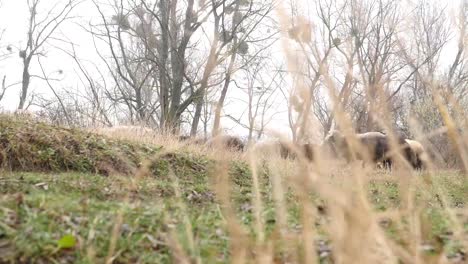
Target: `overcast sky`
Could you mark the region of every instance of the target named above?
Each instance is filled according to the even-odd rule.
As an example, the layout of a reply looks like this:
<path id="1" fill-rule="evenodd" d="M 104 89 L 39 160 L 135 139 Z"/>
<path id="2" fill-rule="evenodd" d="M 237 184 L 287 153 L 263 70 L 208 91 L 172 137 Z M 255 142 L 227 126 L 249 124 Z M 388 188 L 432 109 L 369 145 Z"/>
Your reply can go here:
<path id="1" fill-rule="evenodd" d="M 29 14 L 26 0 L 0 0 L 2 4 L 0 8 L 0 21 L 1 29 L 5 30 L 3 36 L 1 43 L 1 47 L 2 51 L 6 50 L 6 46 L 12 46 L 12 54 L 9 59 L 0 62 L 0 76 L 7 75 L 7 85 L 21 80 L 22 72 L 22 62 L 18 55 L 19 50 L 25 47 L 28 20 Z M 95 19 L 97 15 L 94 9 L 89 1 L 85 1 L 73 12 L 78 18 L 63 24 L 59 31 L 68 33 L 62 35 L 66 36 L 73 42 L 77 44 L 77 48 L 81 58 L 89 60 L 96 59 L 94 49 L 90 35 L 78 26 L 77 24 L 87 25 L 91 19 Z M 60 86 L 74 87 L 78 84 L 76 79 L 72 60 L 62 52 L 52 48 L 48 48 L 46 57 L 41 58 L 41 62 L 47 70 L 48 75 L 60 70 L 64 71 L 62 76 L 54 75 L 63 79 Z M 7 99 L 0 103 L 3 107 L 9 110 L 13 110 L 17 107 L 20 85 L 9 89 L 7 93 Z M 67 0 L 47 0 L 41 2 L 38 13 L 40 18 L 44 17 L 45 11 L 56 3 L 63 3 Z M 38 93 L 44 93 L 48 92 L 48 88 L 44 87 L 44 83 L 33 79 L 30 86 Z M 37 68 L 33 66 L 31 73 L 36 74 L 40 73 Z M 37 61 L 33 61 L 33 65 L 37 65 Z M 60 44 L 56 40 L 53 44 Z M 61 46 L 64 48 L 70 48 L 67 46 Z"/>
<path id="2" fill-rule="evenodd" d="M 7 76 L 7 85 L 21 80 L 22 72 L 22 62 L 18 55 L 19 49 L 24 49 L 29 15 L 26 0 L 1 0 L 2 4 L 0 8 L 0 25 L 5 25 L 1 29 L 5 29 L 0 47 L 4 52 L 8 45 L 12 47 L 12 53 L 8 60 L 0 61 L 0 77 Z M 92 39 L 89 33 L 79 26 L 87 27 L 89 23 L 101 23 L 101 19 L 93 3 L 86 0 L 73 11 L 75 18 L 72 22 L 65 23 L 60 27 L 61 35 L 65 36 L 76 45 L 77 52 L 80 59 L 92 61 L 95 63 L 101 63 L 99 58 L 96 54 Z M 47 73 L 62 80 L 54 85 L 68 89 L 80 89 L 81 84 L 77 78 L 74 66 L 72 59 L 57 49 L 47 49 L 47 56 L 41 58 L 41 62 L 46 69 Z M 0 107 L 5 110 L 15 110 L 19 101 L 20 83 L 8 90 L 4 99 L 0 103 Z M 237 118 L 246 110 L 243 106 L 240 110 L 236 103 L 236 95 L 241 97 L 246 95 L 239 91 L 235 94 L 231 93 L 226 102 L 224 110 L 227 113 L 233 113 L 237 112 Z M 50 95 L 50 89 L 42 81 L 32 79 L 30 88 L 36 93 Z M 38 11 L 40 18 L 45 11 L 56 3 L 61 4 L 68 0 L 43 0 Z M 245 135 L 246 132 L 229 119 L 224 118 L 222 124 L 225 129 L 232 130 L 238 134 L 240 133 Z M 288 133 L 286 118 L 276 115 L 275 130 L 279 130 L 283 132 Z M 34 61 L 32 67 L 31 74 L 39 74 L 40 70 L 37 66 L 37 61 Z M 286 111 L 288 106 L 284 105 L 274 107 L 279 111 Z M 110 15 L 115 14 L 111 8 L 106 9 L 104 4 L 104 12 L 108 12 Z M 61 43 L 55 41 L 54 43 L 60 45 L 66 45 L 61 48 L 69 49 L 69 45 Z M 278 49 L 275 49 L 278 59 L 282 59 Z M 109 47 L 103 46 L 103 50 L 107 51 Z M 60 76 L 58 73 L 59 70 L 64 72 Z M 103 4 L 107 1 L 101 1 Z"/>

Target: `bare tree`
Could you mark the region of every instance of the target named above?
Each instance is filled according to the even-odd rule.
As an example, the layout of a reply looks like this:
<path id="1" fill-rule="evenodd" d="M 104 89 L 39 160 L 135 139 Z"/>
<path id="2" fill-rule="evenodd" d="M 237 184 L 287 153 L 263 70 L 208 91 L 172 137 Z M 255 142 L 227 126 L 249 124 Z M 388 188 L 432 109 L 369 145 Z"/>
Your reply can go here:
<path id="1" fill-rule="evenodd" d="M 69 113 L 66 108 L 64 102 L 60 96 L 59 95 L 56 89 L 52 83 L 54 81 L 60 81 L 60 79 L 58 79 L 50 74 L 47 74 L 41 62 L 39 56 L 38 58 L 38 63 L 42 73 L 42 75 L 43 76 L 39 77 L 45 81 L 55 97 L 60 106 L 65 119 L 68 126 L 73 126 L 72 120 Z M 63 74 L 61 70 L 51 73 L 55 75 L 56 73 L 60 75 Z"/>
<path id="2" fill-rule="evenodd" d="M 213 33 L 214 36 L 204 73 L 201 81 L 199 90 L 202 96 L 206 91 L 207 85 L 212 71 L 228 57 L 230 58 L 228 67 L 226 71 L 224 84 L 215 111 L 215 117 L 213 129 L 213 134 L 217 134 L 219 128 L 220 114 L 232 76 L 234 69 L 234 65 L 238 54 L 242 56 L 247 54 L 249 50 L 249 46 L 261 39 L 269 41 L 269 38 L 273 37 L 276 33 L 270 31 L 266 36 L 252 37 L 254 30 L 258 30 L 261 23 L 270 13 L 273 7 L 271 3 L 254 4 L 254 1 L 234 1 L 229 8 L 224 1 L 222 5 L 222 13 L 218 14 L 217 10 L 213 9 L 214 22 Z M 195 105 L 195 112 L 191 130 L 191 134 L 195 135 L 197 132 L 202 104 L 199 100 Z M 231 24 L 225 21 L 231 16 Z"/>
<path id="3" fill-rule="evenodd" d="M 288 89 L 284 86 L 280 86 L 279 90 L 282 96 L 284 102 L 286 102 L 287 108 L 287 119 L 289 128 L 291 132 L 292 140 L 294 142 L 298 141 L 297 140 L 298 131 L 299 127 L 299 123 L 297 122 L 297 118 L 293 115 L 298 111 L 295 111 L 294 107 L 295 103 L 290 101 L 295 99 L 297 97 L 294 97 L 293 89 Z M 285 83 L 284 76 L 280 75 L 282 84 L 283 83 Z"/>
<path id="4" fill-rule="evenodd" d="M 309 22 L 299 14 L 289 32 L 290 39 L 294 41 L 305 57 L 303 66 L 298 66 L 300 74 L 296 74 L 298 83 L 306 84 L 309 90 L 302 98 L 292 98 L 300 114 L 296 118 L 302 122 L 301 127 L 307 129 L 307 116 L 311 110 L 322 126 L 325 133 L 331 128 L 334 118 L 334 109 L 346 110 L 357 131 L 381 130 L 383 121 L 391 127 L 400 126 L 404 118 L 404 95 L 417 69 L 428 66 L 431 60 L 436 58 L 445 42 L 446 34 L 443 27 L 433 31 L 438 37 L 424 36 L 425 39 L 435 39 L 425 54 L 421 53 L 418 62 L 414 65 L 408 65 L 407 60 L 401 55 L 408 51 L 406 46 L 401 44 L 401 38 L 399 29 L 403 22 L 403 16 L 409 16 L 401 11 L 399 2 L 383 0 L 363 1 L 352 0 L 339 2 L 328 0 L 322 0 L 310 5 L 315 6 L 316 18 Z M 426 25 L 431 24 L 428 14 L 417 13 L 416 15 L 426 20 Z M 440 14 L 434 11 L 434 19 L 440 20 Z M 327 78 L 322 78 L 323 71 L 327 71 Z M 315 37 L 313 42 L 310 38 L 310 34 Z M 303 137 L 300 132 L 297 137 Z M 404 34 L 411 34 L 407 30 Z M 307 27 L 310 23 L 314 26 Z M 394 113 L 391 117 L 388 113 Z"/>
<path id="5" fill-rule="evenodd" d="M 249 41 L 244 40 L 244 42 L 239 44 L 239 38 L 234 37 L 232 41 L 232 46 L 241 48 L 241 52 L 231 52 L 227 68 L 225 71 L 225 77 L 219 97 L 215 107 L 212 134 L 215 135 L 220 131 L 221 112 L 225 102 L 230 84 L 235 77 L 236 72 L 240 69 L 247 67 L 253 61 L 257 58 L 263 56 L 264 51 L 269 49 L 278 41 L 276 36 L 279 31 L 269 23 L 257 23 L 262 21 L 254 21 L 256 24 L 255 29 L 256 32 L 251 34 Z M 269 17 L 269 12 L 264 12 L 265 17 L 260 18 L 269 21 L 273 21 L 273 19 Z M 251 35 L 256 35 L 257 32 L 266 32 L 267 36 L 254 37 Z M 256 45 L 250 45 L 249 53 L 242 52 L 248 46 L 251 41 Z M 232 24 L 235 24 L 239 20 L 238 16 L 233 16 L 232 20 Z M 232 28 L 228 35 L 236 36 L 235 28 Z M 238 56 L 242 57 L 240 61 L 238 61 Z M 248 23 L 247 21 L 243 23 Z"/>
<path id="6" fill-rule="evenodd" d="M 240 70 L 238 74 L 244 77 L 239 80 L 234 81 L 235 86 L 242 92 L 238 97 L 235 104 L 241 106 L 246 109 L 238 114 L 228 112 L 226 116 L 247 130 L 248 132 L 247 141 L 251 143 L 261 138 L 263 135 L 267 126 L 271 123 L 275 115 L 279 114 L 281 109 L 279 106 L 281 96 L 280 89 L 284 79 L 284 72 L 275 69 L 274 61 L 270 53 L 264 51 L 254 58 Z"/>
<path id="7" fill-rule="evenodd" d="M 75 44 L 70 43 L 71 51 L 62 50 L 72 58 L 79 71 L 77 74 L 83 87 L 81 95 L 84 97 L 84 101 L 89 103 L 91 107 L 91 114 L 90 112 L 91 124 L 95 125 L 99 124 L 103 124 L 107 126 L 111 126 L 112 122 L 110 117 L 112 106 L 108 101 L 105 93 L 107 84 L 106 78 L 100 68 L 94 63 L 89 63 L 92 65 L 87 65 L 79 58 L 75 48 Z M 89 69 L 92 69 L 92 72 L 98 73 L 97 77 L 93 75 Z"/>
<path id="8" fill-rule="evenodd" d="M 4 41 L 3 43 L 4 38 L 5 28 L 0 28 L 0 61 L 3 61 L 9 58 L 11 54 L 13 49 L 10 45 L 4 46 Z M 1 79 L 0 96 L 0 101 L 3 99 L 8 88 L 18 84 L 19 83 L 7 84 L 7 80 L 6 75 L 3 75 L 3 78 Z M 3 5 L 3 1 L 0 1 L 0 9 L 1 9 Z"/>
<path id="9" fill-rule="evenodd" d="M 48 41 L 52 39 L 57 30 L 64 21 L 70 19 L 72 11 L 81 1 L 69 0 L 62 5 L 56 5 L 47 12 L 44 17 L 40 17 L 38 13 L 38 7 L 42 0 L 28 0 L 27 2 L 29 10 L 29 19 L 25 46 L 20 48 L 19 55 L 23 64 L 23 68 L 21 88 L 20 99 L 18 107 L 20 110 L 24 108 L 26 103 L 31 79 L 30 69 L 32 61 L 35 57 L 41 56 L 45 56 L 45 46 Z"/>
<path id="10" fill-rule="evenodd" d="M 452 62 L 448 71 L 447 81 L 449 90 L 455 97 L 457 101 L 463 100 L 466 96 L 468 91 L 468 87 L 467 83 L 468 79 L 468 70 L 466 50 L 466 42 L 468 34 L 468 2 L 463 1 L 460 3 L 459 14 L 456 23 L 455 28 L 459 31 L 455 33 L 458 35 L 457 47 L 457 51 L 455 57 Z"/>
<path id="11" fill-rule="evenodd" d="M 4 76 L 1 83 L 0 97 L 0 101 L 2 100 L 8 87 L 6 85 L 6 76 Z"/>
<path id="12" fill-rule="evenodd" d="M 94 2 L 100 14 L 102 23 L 91 27 L 91 32 L 95 40 L 106 45 L 109 49 L 111 60 L 100 48 L 96 49 L 105 63 L 115 84 L 107 93 L 109 99 L 117 105 L 124 105 L 132 118 L 172 133 L 179 131 L 184 114 L 192 110 L 191 134 L 196 134 L 208 88 L 217 88 L 227 75 L 218 66 L 224 64 L 229 59 L 235 61 L 237 54 L 246 53 L 249 46 L 249 37 L 260 22 L 272 8 L 272 4 L 264 3 L 259 4 L 250 1 L 216 0 L 200 2 L 198 6 L 191 0 L 186 2 L 159 0 L 157 1 L 121 1 L 114 5 L 114 15 L 106 14 L 98 2 Z M 201 44 L 209 44 L 207 50 L 203 49 Z"/>
<path id="13" fill-rule="evenodd" d="M 267 125 L 271 122 L 275 114 L 279 114 L 277 110 L 270 113 L 274 108 L 277 101 L 275 100 L 277 95 L 276 90 L 278 87 L 274 85 L 279 72 L 274 72 L 272 77 L 267 74 L 261 76 L 257 73 L 253 76 L 255 80 L 249 80 L 247 88 L 248 100 L 248 142 L 250 143 L 261 138 Z M 256 132 L 256 136 L 254 139 L 254 132 Z M 258 87 L 254 84 L 257 83 Z"/>
<path id="14" fill-rule="evenodd" d="M 450 113 L 456 121 L 458 126 L 462 124 L 468 108 L 468 102 L 466 102 L 468 68 L 466 67 L 465 42 L 467 35 L 466 29 L 467 25 L 466 15 L 468 6 L 465 1 L 460 4 L 460 13 L 452 27 L 444 9 L 433 3 L 420 1 L 416 7 L 416 11 L 413 18 L 412 37 L 408 42 L 411 46 L 402 54 L 412 70 L 412 75 L 408 76 L 408 80 L 405 84 L 410 100 L 410 107 L 408 107 L 408 123 L 416 123 L 420 131 L 425 132 L 435 131 L 444 125 L 444 121 L 434 99 L 434 94 L 440 96 Z M 454 154 L 457 147 L 451 144 L 447 135 L 440 134 L 429 139 L 433 152 L 445 165 L 452 166 L 461 160 Z M 454 57 L 448 63 L 440 58 L 443 50 L 447 51 L 450 36 L 455 36 L 456 46 Z"/>

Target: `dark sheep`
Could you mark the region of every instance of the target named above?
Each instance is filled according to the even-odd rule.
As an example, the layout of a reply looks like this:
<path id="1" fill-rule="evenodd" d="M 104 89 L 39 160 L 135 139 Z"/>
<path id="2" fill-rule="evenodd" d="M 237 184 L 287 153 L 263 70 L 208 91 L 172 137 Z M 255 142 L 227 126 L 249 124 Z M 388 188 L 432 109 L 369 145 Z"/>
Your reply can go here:
<path id="1" fill-rule="evenodd" d="M 410 162 L 413 158 L 414 154 L 409 145 L 406 141 L 404 135 L 400 133 L 396 133 L 395 136 L 397 149 L 392 149 L 391 150 L 392 146 L 390 142 L 390 138 L 386 135 L 386 141 L 388 152 L 385 153 L 385 157 L 383 160 L 383 164 L 385 168 L 391 169 L 392 167 L 398 151 L 407 162 L 412 163 Z"/>
<path id="2" fill-rule="evenodd" d="M 315 156 L 314 152 L 317 147 L 316 145 L 310 143 L 306 143 L 306 144 L 301 145 L 303 153 L 306 159 L 311 162 L 314 161 Z"/>
<path id="3" fill-rule="evenodd" d="M 193 144 L 199 145 L 203 145 L 208 141 L 204 138 L 197 138 L 192 140 Z"/>
<path id="4" fill-rule="evenodd" d="M 383 162 L 385 166 L 391 167 L 391 160 L 387 155 L 390 150 L 390 146 L 387 137 L 383 134 L 379 132 L 366 132 L 368 133 L 357 134 L 356 136 L 365 149 L 369 154 L 371 159 L 374 163 Z M 359 159 L 363 159 L 362 154 L 358 151 L 357 156 Z"/>
<path id="5" fill-rule="evenodd" d="M 384 134 L 380 132 L 368 132 L 366 133 L 356 134 L 356 137 L 361 144 L 364 150 L 369 156 L 372 162 L 376 164 L 382 162 L 386 168 L 391 168 L 392 166 L 394 157 L 391 152 L 391 145 L 388 137 Z M 343 157 L 347 160 L 350 161 L 353 153 L 358 160 L 363 160 L 365 154 L 361 151 L 352 152 L 346 139 L 339 131 L 333 131 L 324 139 L 324 145 L 329 147 L 334 155 Z M 411 151 L 408 144 L 397 136 L 397 142 L 402 150 L 406 159 L 411 159 Z"/>
<path id="6" fill-rule="evenodd" d="M 280 155 L 283 159 L 294 158 L 295 156 L 293 150 L 292 150 L 290 145 L 283 141 L 279 141 L 275 144 L 278 144 L 279 148 Z"/>
<path id="7" fill-rule="evenodd" d="M 182 135 L 178 137 L 178 140 L 181 141 L 188 141 L 192 139 L 192 137 L 190 136 L 184 135 Z"/>
<path id="8" fill-rule="evenodd" d="M 409 164 L 414 169 L 420 169 L 421 165 L 420 157 L 424 150 L 424 149 L 420 143 L 416 141 L 416 142 L 409 140 L 401 133 L 396 133 L 396 138 L 398 146 L 398 150 L 403 157 Z M 393 152 L 393 155 L 389 155 L 387 159 L 388 167 L 391 167 L 395 157 Z"/>
<path id="9" fill-rule="evenodd" d="M 405 139 L 405 141 L 409 146 L 411 150 L 413 155 L 409 161 L 413 168 L 417 170 L 421 170 L 427 167 L 427 154 L 422 144 L 418 141 L 409 139 Z"/>

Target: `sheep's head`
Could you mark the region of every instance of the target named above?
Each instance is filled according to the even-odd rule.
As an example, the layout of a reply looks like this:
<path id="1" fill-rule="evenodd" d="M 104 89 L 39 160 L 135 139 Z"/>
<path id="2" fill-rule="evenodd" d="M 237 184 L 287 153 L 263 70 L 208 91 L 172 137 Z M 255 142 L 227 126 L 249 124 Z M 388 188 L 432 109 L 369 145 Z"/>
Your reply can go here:
<path id="1" fill-rule="evenodd" d="M 335 155 L 340 155 L 346 148 L 346 141 L 345 137 L 340 131 L 336 130 L 331 130 L 328 134 L 324 139 L 322 146 L 323 147 Z"/>
<path id="2" fill-rule="evenodd" d="M 339 131 L 337 130 L 333 130 L 328 133 L 328 134 L 324 139 L 324 144 L 335 144 L 343 142 L 345 139 L 344 135 Z"/>

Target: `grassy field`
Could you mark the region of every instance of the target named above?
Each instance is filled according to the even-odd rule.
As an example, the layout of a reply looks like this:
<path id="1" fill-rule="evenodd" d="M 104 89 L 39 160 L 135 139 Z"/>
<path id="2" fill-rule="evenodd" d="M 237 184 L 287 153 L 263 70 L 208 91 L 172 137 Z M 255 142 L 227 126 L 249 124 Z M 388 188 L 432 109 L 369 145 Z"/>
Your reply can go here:
<path id="1" fill-rule="evenodd" d="M 175 193 L 173 182 L 163 177 L 149 177 L 140 181 L 135 190 L 128 187 L 132 185 L 129 177 L 104 177 L 100 175 L 81 173 L 17 173 L 3 174 L 0 180 L 1 195 L 0 202 L 0 250 L 3 259 L 13 259 L 23 262 L 43 260 L 45 264 L 53 260 L 65 260 L 71 263 L 101 263 L 108 255 L 112 236 L 116 223 L 122 223 L 118 231 L 114 257 L 116 263 L 166 263 L 171 262 L 173 245 L 167 243 L 179 243 L 186 255 L 194 259 L 199 258 L 208 263 L 229 261 L 230 239 L 222 211 L 207 183 L 207 175 L 200 172 L 180 178 L 180 198 Z M 423 246 L 427 254 L 434 254 L 443 247 L 449 257 L 458 258 L 461 250 L 459 242 L 453 238 L 450 221 L 437 198 L 431 194 L 423 214 L 427 219 L 430 230 Z M 464 224 L 464 230 L 468 233 L 468 216 L 466 212 L 468 181 L 460 175 L 447 173 L 440 176 L 438 186 L 448 194 L 448 204 Z M 382 212 L 394 210 L 401 204 L 397 184 L 393 181 L 377 177 L 369 184 L 368 195 L 376 211 Z M 239 174 L 233 194 L 238 221 L 253 237 L 256 233 L 252 225 L 251 185 L 248 175 Z M 327 222 L 325 204 L 317 207 L 320 216 L 314 223 L 321 232 L 316 237 L 322 259 L 330 257 L 326 228 L 322 228 Z M 270 193 L 266 188 L 263 192 L 266 203 L 262 213 L 267 236 L 274 236 L 275 214 Z M 404 242 L 405 224 L 394 222 L 388 218 L 382 218 L 380 223 L 392 240 Z M 300 229 L 298 206 L 291 198 L 287 225 L 290 230 Z M 77 243 L 69 248 L 61 248 L 59 240 L 70 234 Z M 190 226 L 188 235 L 186 223 Z"/>
<path id="2" fill-rule="evenodd" d="M 322 263 L 343 263 L 344 256 L 359 258 L 353 250 L 358 249 L 380 252 L 373 247 L 391 248 L 401 263 L 413 263 L 410 259 L 418 259 L 423 263 L 465 263 L 468 237 L 468 177 L 453 171 L 435 172 L 431 175 L 415 173 L 406 177 L 381 171 L 360 171 L 365 201 L 360 203 L 360 185 L 355 182 L 357 173 L 351 167 L 319 174 L 324 180 L 310 182 L 312 186 L 300 180 L 299 189 L 294 177 L 314 168 L 304 167 L 294 161 L 280 161 L 249 164 L 249 157 L 224 156 L 215 161 L 212 153 L 204 155 L 203 151 L 193 152 L 189 148 L 169 149 L 161 145 L 145 145 L 128 141 L 111 139 L 85 132 L 50 127 L 40 123 L 32 125 L 3 116 L 0 120 L 0 137 L 3 169 L 0 179 L 0 262 L 13 263 L 206 263 L 244 262 L 287 263 L 307 262 L 312 258 Z M 67 149 L 64 137 L 70 142 L 88 142 L 67 153 L 68 160 L 55 157 Z M 392 262 L 392 257 L 383 252 L 381 263 Z M 371 244 L 381 231 L 385 240 Z M 311 242 L 315 252 L 308 252 Z"/>

